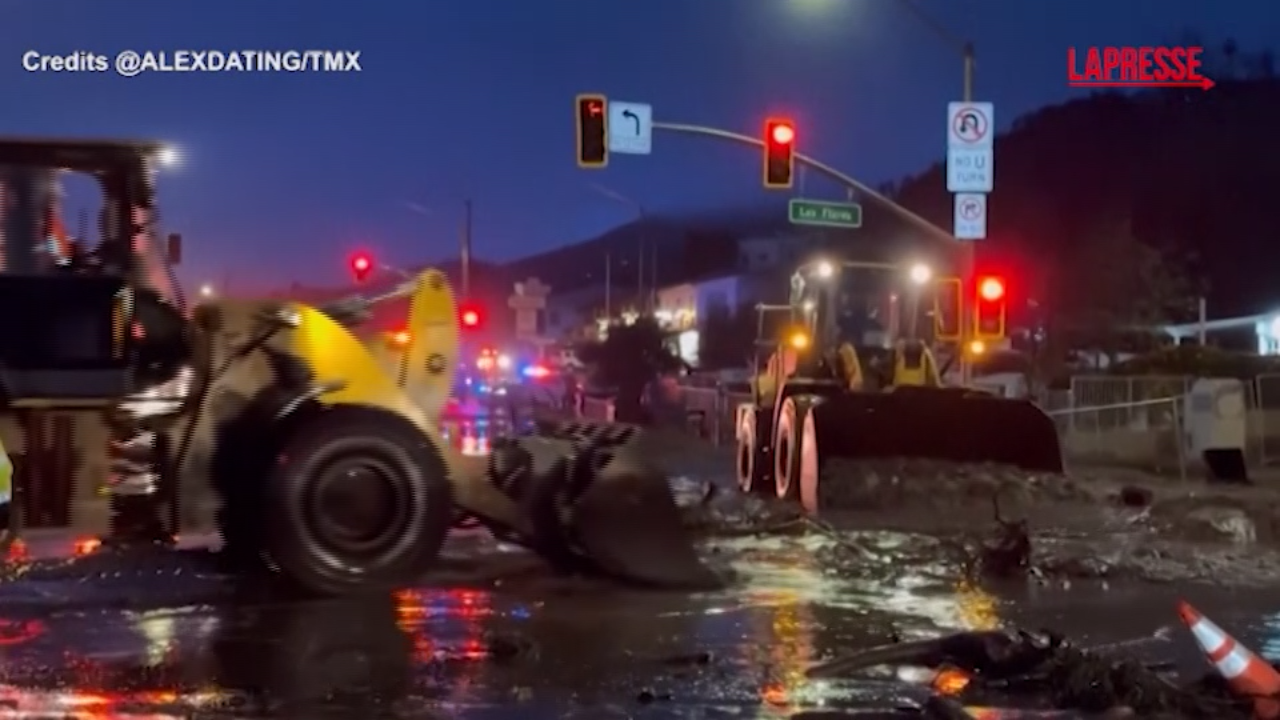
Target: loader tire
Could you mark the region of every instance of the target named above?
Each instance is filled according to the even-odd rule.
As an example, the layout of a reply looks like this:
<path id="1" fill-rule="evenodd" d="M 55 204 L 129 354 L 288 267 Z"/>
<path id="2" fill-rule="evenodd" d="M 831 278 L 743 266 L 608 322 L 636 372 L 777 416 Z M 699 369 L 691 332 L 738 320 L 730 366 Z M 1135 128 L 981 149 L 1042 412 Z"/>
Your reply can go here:
<path id="1" fill-rule="evenodd" d="M 807 513 L 816 515 L 822 508 L 820 489 L 823 478 L 824 465 L 817 441 L 817 420 L 815 412 L 808 412 L 802 424 L 798 478 L 798 499 Z"/>
<path id="2" fill-rule="evenodd" d="M 351 405 L 328 407 L 299 424 L 285 443 L 266 482 L 265 553 L 284 576 L 311 594 L 330 596 L 391 589 L 414 582 L 438 554 L 452 520 L 451 492 L 445 463 L 430 438 L 407 421 L 385 410 Z"/>
<path id="3" fill-rule="evenodd" d="M 799 479 L 801 460 L 801 431 L 813 402 L 808 396 L 789 396 L 782 401 L 774 434 L 773 456 L 774 466 L 773 471 L 775 492 L 778 499 L 789 500 L 799 499 L 800 487 Z"/>
<path id="4" fill-rule="evenodd" d="M 773 495 L 774 489 L 769 481 L 768 462 L 769 456 L 760 440 L 759 426 L 759 410 L 744 414 L 742 425 L 735 431 L 738 441 L 736 474 L 739 488 L 744 493 L 760 495 Z"/>
<path id="5" fill-rule="evenodd" d="M 216 526 L 222 542 L 220 562 L 227 571 L 242 575 L 251 575 L 263 570 L 266 518 L 264 480 L 274 467 L 275 459 L 297 425 L 322 409 L 318 404 L 306 403 L 281 418 L 277 413 L 291 401 L 292 394 L 276 388 L 270 388 L 234 411 L 222 410 L 227 419 L 218 428 L 210 465 L 212 486 L 220 498 L 220 506 L 216 515 Z"/>

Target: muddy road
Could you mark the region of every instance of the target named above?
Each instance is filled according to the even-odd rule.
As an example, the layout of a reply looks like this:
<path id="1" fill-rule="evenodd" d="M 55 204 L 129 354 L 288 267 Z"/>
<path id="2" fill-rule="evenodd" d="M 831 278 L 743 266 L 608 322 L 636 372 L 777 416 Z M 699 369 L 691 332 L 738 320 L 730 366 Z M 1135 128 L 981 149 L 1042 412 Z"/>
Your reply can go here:
<path id="1" fill-rule="evenodd" d="M 946 629 L 994 627 L 1003 623 L 1055 627 L 1090 645 L 1134 641 L 1175 623 L 1173 601 L 1184 596 L 1260 651 L 1280 639 L 1280 600 L 1260 592 L 1129 584 L 1079 583 L 1069 589 L 1024 584 L 983 590 L 960 582 L 943 567 L 914 562 L 912 568 L 851 569 L 821 558 L 838 550 L 805 537 L 724 540 L 707 548 L 741 570 L 743 583 L 730 591 L 693 596 L 623 590 L 588 581 L 555 579 L 528 573 L 531 565 L 507 558 L 476 559 L 499 548 L 467 548 L 446 587 L 425 586 L 365 601 L 282 603 L 251 597 L 141 611 L 118 607 L 84 607 L 49 613 L 11 613 L 0 630 L 4 688 L 0 702 L 16 711 L 84 713 L 84 717 L 126 717 L 129 712 L 237 717 L 319 717 L 606 718 L 790 717 L 805 711 L 881 710 L 922 701 L 928 692 L 901 669 L 874 670 L 854 680 L 808 681 L 803 672 L 820 659 L 898 638 L 928 637 Z M 1203 663 L 1183 631 L 1168 642 L 1150 641 L 1127 648 L 1201 672 Z M 501 583 L 470 573 L 481 565 L 505 565 L 514 573 Z M 886 533 L 876 540 L 886 552 L 911 541 Z"/>
<path id="2" fill-rule="evenodd" d="M 806 680 L 804 673 L 813 663 L 868 646 L 964 628 L 1052 627 L 1089 646 L 1122 643 L 1123 652 L 1173 661 L 1195 675 L 1206 666 L 1177 620 L 1173 603 L 1183 597 L 1260 653 L 1280 655 L 1280 599 L 1263 587 L 1277 568 L 1265 519 L 1271 505 L 1256 489 L 1207 493 L 1204 487 L 1152 487 L 1145 503 L 1126 502 L 1119 489 L 1136 484 L 1132 476 L 1076 478 L 1068 489 L 976 471 L 962 477 L 936 476 L 936 469 L 878 468 L 851 479 L 860 506 L 832 508 L 820 525 L 797 519 L 789 508 L 720 492 L 690 517 L 716 527 L 700 543 L 706 559 L 735 580 L 728 590 L 693 595 L 630 590 L 589 579 L 551 577 L 536 559 L 476 533 L 455 537 L 440 570 L 418 587 L 359 601 L 289 603 L 205 576 L 200 555 L 180 556 L 158 568 L 114 568 L 14 580 L 0 585 L 0 715 L 96 717 L 375 717 L 536 719 L 839 717 L 921 703 L 929 692 L 904 668 L 880 668 L 844 680 Z M 1017 480 L 1022 490 L 1005 490 L 1004 512 L 1028 519 L 1034 545 L 1034 571 L 1025 579 L 974 579 L 964 557 L 991 526 L 991 491 Z M 702 451 L 675 488 L 687 503 L 703 497 L 716 457 Z M 1159 629 L 1173 626 L 1169 639 L 1150 639 Z M 1251 535 L 1239 527 L 1242 514 L 1255 526 Z M 53 538 L 42 551 L 55 552 L 64 539 Z"/>

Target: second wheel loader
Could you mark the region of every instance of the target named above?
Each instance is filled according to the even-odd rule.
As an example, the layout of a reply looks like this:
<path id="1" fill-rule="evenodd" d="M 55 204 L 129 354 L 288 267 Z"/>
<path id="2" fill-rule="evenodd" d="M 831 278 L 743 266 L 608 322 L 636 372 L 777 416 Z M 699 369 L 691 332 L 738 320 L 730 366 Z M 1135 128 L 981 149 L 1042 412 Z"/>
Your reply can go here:
<path id="1" fill-rule="evenodd" d="M 933 351 L 920 339 L 890 337 L 883 348 L 858 347 L 838 326 L 841 270 L 819 281 L 800 272 L 793 279 L 789 305 L 772 308 L 786 313 L 791 321 L 789 334 L 776 343 L 765 368 L 753 382 L 753 401 L 738 406 L 735 418 L 738 445 L 737 478 L 742 490 L 798 500 L 811 512 L 822 508 L 825 491 L 841 481 L 831 460 L 925 459 L 962 464 L 998 464 L 1054 474 L 1064 471 L 1059 441 L 1054 422 L 1032 401 L 1001 398 L 980 391 L 944 386 Z"/>

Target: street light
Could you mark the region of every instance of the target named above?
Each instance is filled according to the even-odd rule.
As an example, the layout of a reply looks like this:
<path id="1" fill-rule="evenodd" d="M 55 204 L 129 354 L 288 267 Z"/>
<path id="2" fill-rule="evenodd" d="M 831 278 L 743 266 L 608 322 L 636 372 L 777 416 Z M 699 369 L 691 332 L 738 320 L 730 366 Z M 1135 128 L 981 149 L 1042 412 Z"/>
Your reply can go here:
<path id="1" fill-rule="evenodd" d="M 921 296 L 925 288 L 933 279 L 933 269 L 925 263 L 915 263 L 908 269 L 908 276 L 912 286 L 909 296 L 909 305 L 908 312 L 910 313 L 908 325 L 909 338 L 915 339 L 918 335 L 918 324 L 920 313 L 920 306 Z"/>
<path id="2" fill-rule="evenodd" d="M 156 155 L 156 160 L 161 167 L 172 168 L 180 164 L 182 159 L 180 151 L 175 147 L 169 146 L 160 149 Z"/>
<path id="3" fill-rule="evenodd" d="M 202 297 L 206 298 L 210 298 L 214 297 L 215 293 L 214 286 L 210 283 L 204 283 L 200 288 L 200 293 Z"/>

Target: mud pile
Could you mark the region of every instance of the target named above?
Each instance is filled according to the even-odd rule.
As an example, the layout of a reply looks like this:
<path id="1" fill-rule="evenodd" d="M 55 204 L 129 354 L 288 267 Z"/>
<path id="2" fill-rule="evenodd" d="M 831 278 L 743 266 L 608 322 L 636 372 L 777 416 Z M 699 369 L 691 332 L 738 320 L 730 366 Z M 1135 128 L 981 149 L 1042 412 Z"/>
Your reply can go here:
<path id="1" fill-rule="evenodd" d="M 833 458 L 823 465 L 819 487 L 819 500 L 822 511 L 881 511 L 907 508 L 937 510 L 983 506 L 989 508 L 992 497 L 999 496 L 1004 503 L 1014 506 L 1070 502 L 1095 502 L 1098 498 L 1097 492 L 1081 486 L 1075 479 L 1058 475 L 1030 473 L 1013 467 L 997 465 L 959 465 L 947 462 L 912 458 L 888 459 L 857 459 Z"/>

